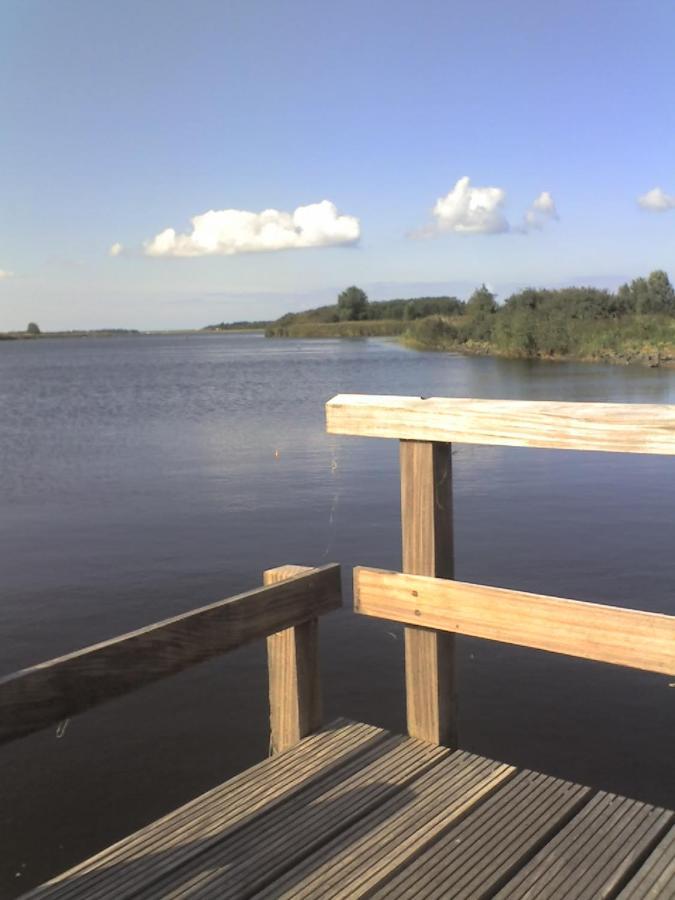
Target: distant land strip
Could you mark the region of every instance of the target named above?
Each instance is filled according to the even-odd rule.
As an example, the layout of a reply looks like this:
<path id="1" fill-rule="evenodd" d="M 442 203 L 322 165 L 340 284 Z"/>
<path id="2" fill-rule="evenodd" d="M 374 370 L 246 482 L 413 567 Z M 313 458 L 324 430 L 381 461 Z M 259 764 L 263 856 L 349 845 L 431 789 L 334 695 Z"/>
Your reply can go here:
<path id="1" fill-rule="evenodd" d="M 675 291 L 666 273 L 658 269 L 645 278 L 638 278 L 620 287 L 616 292 L 590 287 L 572 287 L 557 289 L 528 288 L 512 295 L 500 304 L 484 284 L 465 301 L 449 296 L 369 302 L 365 293 L 354 285 L 341 293 L 336 304 L 285 315 L 267 326 L 265 332 L 267 337 L 318 338 L 395 337 L 405 345 L 415 349 L 527 359 L 596 361 L 652 366 L 675 366 Z"/>
<path id="2" fill-rule="evenodd" d="M 339 295 L 336 303 L 284 315 L 274 321 L 267 320 L 223 322 L 198 329 L 137 330 L 117 328 L 43 332 L 32 322 L 25 331 L 0 332 L 0 340 L 36 340 L 55 337 L 71 338 L 185 334 L 219 334 L 237 332 L 264 332 L 267 338 L 349 338 L 392 337 L 411 349 L 526 359 L 588 361 L 646 365 L 652 367 L 675 367 L 675 291 L 665 271 L 655 270 L 647 277 L 636 278 L 613 292 L 592 287 L 569 287 L 557 289 L 526 288 L 498 303 L 495 296 L 484 284 L 465 301 L 450 295 L 370 301 L 363 290 L 353 285 Z"/>

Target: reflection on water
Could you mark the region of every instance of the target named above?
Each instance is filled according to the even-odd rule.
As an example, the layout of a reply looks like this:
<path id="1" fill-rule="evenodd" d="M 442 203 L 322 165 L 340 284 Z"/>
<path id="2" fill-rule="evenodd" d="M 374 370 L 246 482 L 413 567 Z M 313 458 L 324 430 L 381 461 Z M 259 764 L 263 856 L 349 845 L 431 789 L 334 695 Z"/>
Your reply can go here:
<path id="1" fill-rule="evenodd" d="M 287 562 L 399 567 L 398 450 L 395 442 L 325 435 L 322 404 L 337 392 L 664 403 L 675 402 L 675 375 L 670 371 L 577 364 L 541 364 L 410 352 L 386 341 L 267 341 L 256 335 L 203 336 L 5 343 L 0 349 L 0 493 L 4 501 L 0 529 L 1 625 L 0 665 L 4 673 L 251 586 L 264 568 Z M 264 755 L 267 743 L 264 648 L 252 646 L 71 721 L 60 740 L 51 730 L 2 749 L 2 821 L 7 837 L 0 894 L 12 895 L 110 842 Z M 457 445 L 454 452 L 457 578 L 673 613 L 674 486 L 672 459 Z M 663 678 L 465 639 L 460 646 L 462 743 L 470 749 L 674 806 L 673 754 L 675 692 Z M 357 619 L 346 611 L 324 620 L 322 654 L 327 715 L 345 714 L 400 730 L 404 727 L 401 630 L 386 623 Z"/>

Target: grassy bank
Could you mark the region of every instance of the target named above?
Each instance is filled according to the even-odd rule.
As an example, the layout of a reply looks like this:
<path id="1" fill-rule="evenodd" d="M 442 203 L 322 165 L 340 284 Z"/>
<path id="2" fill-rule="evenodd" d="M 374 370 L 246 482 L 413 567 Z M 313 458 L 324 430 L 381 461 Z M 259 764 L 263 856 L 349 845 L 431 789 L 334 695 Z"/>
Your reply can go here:
<path id="1" fill-rule="evenodd" d="M 478 355 L 493 355 L 512 358 L 547 359 L 554 360 L 569 359 L 655 366 L 675 365 L 675 319 L 664 315 L 629 315 L 621 318 L 590 321 L 582 321 L 569 318 L 559 320 L 553 328 L 550 322 L 534 318 L 524 327 L 514 330 L 509 327 L 511 323 L 497 320 L 479 323 L 432 317 L 411 324 L 401 339 L 405 344 L 416 349 L 446 351 Z"/>
<path id="2" fill-rule="evenodd" d="M 297 322 L 289 324 L 275 324 L 268 327 L 265 332 L 266 337 L 307 338 L 354 338 L 396 336 L 402 335 L 406 328 L 406 323 L 401 320 L 365 320 L 359 321 L 325 322 Z"/>
<path id="3" fill-rule="evenodd" d="M 530 288 L 514 293 L 500 304 L 484 284 L 465 301 L 451 296 L 426 297 L 370 302 L 365 292 L 354 285 L 339 294 L 337 303 L 285 315 L 265 328 L 266 337 L 315 338 L 397 337 L 408 346 L 419 349 L 534 359 L 571 359 L 620 363 L 639 363 L 652 366 L 675 365 L 675 291 L 665 271 L 657 270 L 645 278 L 637 278 L 613 292 L 590 287 L 569 287 L 552 290 Z M 239 322 L 226 327 L 257 324 Z"/>

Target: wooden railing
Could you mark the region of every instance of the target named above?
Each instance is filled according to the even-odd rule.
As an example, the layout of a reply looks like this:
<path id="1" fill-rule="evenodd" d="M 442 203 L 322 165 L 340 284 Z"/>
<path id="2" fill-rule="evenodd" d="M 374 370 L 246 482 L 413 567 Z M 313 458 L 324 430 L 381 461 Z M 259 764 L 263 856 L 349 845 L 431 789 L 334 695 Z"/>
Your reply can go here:
<path id="1" fill-rule="evenodd" d="M 458 582 L 453 580 L 451 442 L 509 446 L 675 455 L 675 405 L 538 402 L 356 395 L 339 395 L 326 404 L 328 433 L 393 438 L 400 439 L 402 546 L 402 573 L 356 568 L 354 582 L 356 612 L 405 623 L 406 685 L 408 732 L 413 736 L 436 743 L 457 745 L 454 635 L 458 633 L 671 675 L 675 673 L 675 617 Z"/>
<path id="2" fill-rule="evenodd" d="M 359 613 L 402 623 L 455 633 L 669 675 L 675 675 L 675 616 L 666 615 L 467 583 L 360 567 L 354 570 L 354 608 Z"/>
<path id="3" fill-rule="evenodd" d="M 317 617 L 341 607 L 340 567 L 333 564 L 318 568 L 284 566 L 264 572 L 264 586 L 163 621 L 21 671 L 0 679 L 0 745 L 64 720 L 91 707 L 177 673 L 191 666 L 260 638 L 268 638 L 270 713 L 273 751 L 283 750 L 319 726 L 321 714 L 318 668 Z"/>
<path id="4" fill-rule="evenodd" d="M 338 395 L 326 404 L 327 424 L 329 433 L 394 438 L 403 440 L 465 443 L 627 453 L 675 454 L 675 407 L 671 405 L 590 403 L 434 398 L 358 395 Z"/>
<path id="5" fill-rule="evenodd" d="M 327 404 L 327 426 L 330 433 L 399 438 L 400 442 L 403 574 L 363 568 L 355 570 L 355 603 L 357 612 L 405 623 L 406 683 L 408 731 L 412 736 L 436 743 L 456 745 L 454 635 L 459 633 L 667 674 L 675 674 L 675 617 L 458 582 L 453 580 L 453 543 L 451 442 L 619 452 L 675 454 L 675 407 L 631 404 L 586 404 L 338 395 Z M 339 565 L 316 568 L 284 566 L 264 572 L 264 586 L 30 668 L 0 679 L 0 744 L 31 733 L 261 637 L 267 637 L 272 748 L 277 753 L 318 728 L 321 721 L 317 640 L 318 616 L 341 606 Z"/>

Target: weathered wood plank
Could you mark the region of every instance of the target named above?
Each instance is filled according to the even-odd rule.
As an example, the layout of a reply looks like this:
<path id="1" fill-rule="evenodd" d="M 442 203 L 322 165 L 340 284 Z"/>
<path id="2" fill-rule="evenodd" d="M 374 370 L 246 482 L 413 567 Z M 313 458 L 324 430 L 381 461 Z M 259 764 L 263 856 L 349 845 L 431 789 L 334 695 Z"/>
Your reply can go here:
<path id="1" fill-rule="evenodd" d="M 675 405 L 587 403 L 443 398 L 429 398 L 365 395 L 337 395 L 326 404 L 327 428 L 328 433 L 414 440 L 630 453 L 675 454 Z"/>
<path id="2" fill-rule="evenodd" d="M 256 900 L 311 900 L 316 897 L 334 900 L 371 896 L 371 892 L 401 865 L 405 865 L 462 817 L 469 815 L 488 797 L 499 791 L 514 773 L 513 767 L 467 753 L 457 752 L 414 781 L 414 790 L 393 798 L 322 846 L 256 896 Z"/>
<path id="3" fill-rule="evenodd" d="M 589 798 L 591 789 L 561 781 L 551 777 L 525 771 L 503 785 L 485 801 L 416 857 L 410 859 L 395 851 L 390 862 L 390 871 L 364 869 L 355 894 L 360 894 L 375 883 L 378 889 L 368 896 L 375 900 L 423 897 L 428 900 L 450 896 L 464 900 L 491 896 L 556 833 Z"/>
<path id="4" fill-rule="evenodd" d="M 396 736 L 382 742 L 375 748 L 269 812 L 263 812 L 233 835 L 197 857 L 189 864 L 143 893 L 144 900 L 167 900 L 188 896 L 210 897 L 226 900 L 251 896 L 350 825 L 393 796 L 408 795 L 407 787 L 446 756 L 447 750 Z"/>
<path id="5" fill-rule="evenodd" d="M 662 839 L 619 895 L 617 900 L 656 900 L 675 897 L 675 826 Z"/>
<path id="6" fill-rule="evenodd" d="M 93 706 L 178 672 L 191 665 L 338 608 L 341 604 L 340 570 L 338 565 L 331 564 L 267 587 L 262 587 L 203 607 L 24 670 L 0 679 L 0 743 L 7 742 L 79 713 Z"/>
<path id="7" fill-rule="evenodd" d="M 191 896 L 216 900 L 284 898 L 405 898 L 484 897 L 583 900 L 615 896 L 627 884 L 625 897 L 671 897 L 675 843 L 671 829 L 675 814 L 606 793 L 589 800 L 591 790 L 477 756 L 390 734 L 376 727 L 341 720 L 305 739 L 286 752 L 267 759 L 26 895 L 26 900 L 162 900 Z"/>
<path id="8" fill-rule="evenodd" d="M 22 900 L 123 900 L 138 896 L 139 888 L 145 888 L 184 865 L 210 847 L 231 836 L 241 827 L 250 823 L 255 815 L 263 811 L 268 812 L 298 793 L 315 785 L 323 778 L 334 775 L 337 770 L 374 750 L 392 735 L 374 726 L 338 720 L 284 753 L 267 759 L 227 781 L 30 892 Z"/>
<path id="9" fill-rule="evenodd" d="M 320 727 L 322 714 L 321 707 L 318 643 L 318 619 L 314 618 L 300 624 L 267 637 L 271 747 L 273 753 L 283 752 Z M 264 571 L 264 585 L 270 585 L 310 571 L 309 567 L 287 565 Z"/>
<path id="10" fill-rule="evenodd" d="M 534 896 L 546 900 L 563 897 L 567 900 L 583 900 L 615 897 L 617 892 L 639 863 L 655 846 L 673 820 L 674 813 L 611 794 L 600 793 L 580 812 L 495 895 L 500 900 L 525 900 Z"/>
<path id="11" fill-rule="evenodd" d="M 671 616 L 441 579 L 437 579 L 358 567 L 354 572 L 354 595 L 356 612 L 407 624 L 419 623 L 426 627 L 670 675 L 675 674 L 675 617 Z"/>
<path id="12" fill-rule="evenodd" d="M 451 449 L 448 444 L 402 441 L 400 447 L 402 548 L 403 571 L 415 574 L 452 578 L 453 572 L 452 480 Z M 456 746 L 457 740 L 454 635 L 416 625 L 405 629 L 405 655 L 407 727 L 411 736 L 434 743 Z"/>

